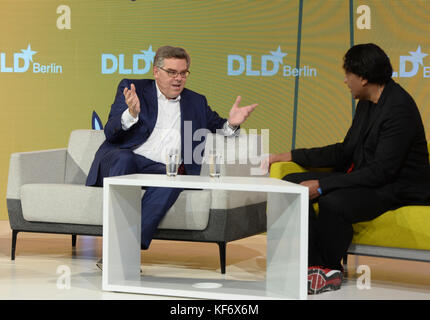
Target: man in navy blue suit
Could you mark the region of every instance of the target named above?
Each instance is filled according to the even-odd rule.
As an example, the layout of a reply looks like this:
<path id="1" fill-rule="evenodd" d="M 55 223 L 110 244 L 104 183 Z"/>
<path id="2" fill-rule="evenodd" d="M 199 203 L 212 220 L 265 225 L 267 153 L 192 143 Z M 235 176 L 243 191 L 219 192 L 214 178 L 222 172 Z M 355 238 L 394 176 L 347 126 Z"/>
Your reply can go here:
<path id="1" fill-rule="evenodd" d="M 87 186 L 103 186 L 103 178 L 113 176 L 137 173 L 153 173 L 162 174 L 166 172 L 166 156 L 169 150 L 177 149 L 184 160 L 179 170 L 187 174 L 196 175 L 200 174 L 201 164 L 195 161 L 192 156 L 200 141 L 191 141 L 195 130 L 206 129 L 212 132 L 220 130 L 227 136 L 234 135 L 239 127 L 255 108 L 257 104 L 239 107 L 242 97 L 238 96 L 229 113 L 229 119 L 222 118 L 209 107 L 204 96 L 185 88 L 186 80 L 190 73 L 190 57 L 183 48 L 165 46 L 158 49 L 154 58 L 153 69 L 154 80 L 147 79 L 137 80 L 125 79 L 120 82 L 104 131 L 107 138 L 97 151 L 86 182 Z M 159 224 L 182 190 L 178 188 L 168 188 L 148 187 L 142 199 L 142 231 L 141 248 L 147 249 Z"/>

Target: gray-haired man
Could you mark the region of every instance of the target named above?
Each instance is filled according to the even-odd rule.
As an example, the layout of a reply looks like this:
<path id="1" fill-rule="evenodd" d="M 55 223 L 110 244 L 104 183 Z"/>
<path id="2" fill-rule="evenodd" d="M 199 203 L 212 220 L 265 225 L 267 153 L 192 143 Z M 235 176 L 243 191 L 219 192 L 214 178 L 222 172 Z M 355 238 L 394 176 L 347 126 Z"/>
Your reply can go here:
<path id="1" fill-rule="evenodd" d="M 180 151 L 180 155 L 184 158 L 184 122 L 189 121 L 192 125 L 192 133 L 200 129 L 206 129 L 214 133 L 217 129 L 222 129 L 225 135 L 233 135 L 258 104 L 241 107 L 239 105 L 242 97 L 238 96 L 230 111 L 228 120 L 221 117 L 209 107 L 204 96 L 185 88 L 186 80 L 190 73 L 190 57 L 184 49 L 176 47 L 165 46 L 158 49 L 154 61 L 153 73 L 155 80 L 146 79 L 138 80 L 124 79 L 119 84 L 114 102 L 111 107 L 108 121 L 104 129 L 106 140 L 100 147 L 96 154 L 86 182 L 87 186 L 102 186 L 104 177 L 114 176 L 137 173 L 165 173 L 166 154 L 168 150 L 175 149 Z M 142 199 L 142 234 L 141 245 L 142 249 L 147 249 L 160 222 L 169 209 L 173 205 L 182 189 L 148 187 Z M 193 175 L 200 174 L 201 165 L 193 159 L 191 163 L 183 163 L 180 168 L 182 173 Z M 198 141 L 186 141 L 192 145 L 191 154 L 198 145 Z M 192 154 L 186 158 L 192 160 Z"/>

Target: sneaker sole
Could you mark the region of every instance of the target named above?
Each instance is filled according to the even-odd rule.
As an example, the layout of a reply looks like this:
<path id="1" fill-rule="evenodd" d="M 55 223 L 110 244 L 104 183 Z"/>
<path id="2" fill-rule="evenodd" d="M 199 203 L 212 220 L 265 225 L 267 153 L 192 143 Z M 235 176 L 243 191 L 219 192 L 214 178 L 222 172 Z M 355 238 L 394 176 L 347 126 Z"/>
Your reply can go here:
<path id="1" fill-rule="evenodd" d="M 327 291 L 334 291 L 340 289 L 342 281 L 342 276 L 341 272 L 337 271 L 331 273 L 330 271 L 327 275 L 324 271 L 318 268 L 308 270 L 308 294 L 318 294 Z"/>

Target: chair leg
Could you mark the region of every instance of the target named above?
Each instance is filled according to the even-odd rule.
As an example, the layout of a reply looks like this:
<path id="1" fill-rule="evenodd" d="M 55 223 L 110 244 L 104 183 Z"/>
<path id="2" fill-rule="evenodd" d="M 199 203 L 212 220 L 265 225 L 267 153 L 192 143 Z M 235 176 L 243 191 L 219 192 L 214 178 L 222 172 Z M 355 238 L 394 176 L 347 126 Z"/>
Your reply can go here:
<path id="1" fill-rule="evenodd" d="M 15 252 L 16 248 L 17 236 L 19 231 L 17 230 L 12 230 L 12 237 L 11 254 L 11 260 L 15 260 Z"/>
<path id="2" fill-rule="evenodd" d="M 348 261 L 348 254 L 346 253 L 342 259 L 344 272 L 344 276 L 347 277 L 348 277 L 348 269 L 347 265 Z"/>
<path id="3" fill-rule="evenodd" d="M 77 235 L 76 234 L 72 234 L 72 247 L 76 247 Z"/>
<path id="4" fill-rule="evenodd" d="M 220 258 L 221 273 L 224 274 L 225 274 L 226 266 L 226 242 L 218 242 Z"/>

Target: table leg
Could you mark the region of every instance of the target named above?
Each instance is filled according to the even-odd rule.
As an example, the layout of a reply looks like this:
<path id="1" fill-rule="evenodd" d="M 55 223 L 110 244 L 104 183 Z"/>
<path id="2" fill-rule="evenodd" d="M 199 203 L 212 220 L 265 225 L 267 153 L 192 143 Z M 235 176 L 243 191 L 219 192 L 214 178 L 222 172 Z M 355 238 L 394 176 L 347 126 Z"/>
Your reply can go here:
<path id="1" fill-rule="evenodd" d="M 134 281 L 140 279 L 140 260 L 141 224 L 141 188 L 137 186 L 110 185 L 108 184 L 104 186 L 103 239 L 103 289 L 107 289 L 108 285 L 122 285 L 127 281 Z"/>
<path id="2" fill-rule="evenodd" d="M 307 265 L 308 243 L 308 197 L 306 193 L 298 194 L 274 193 L 269 192 L 268 197 L 267 224 L 267 261 L 266 288 L 268 292 L 281 296 L 289 296 L 298 299 L 307 299 Z"/>

